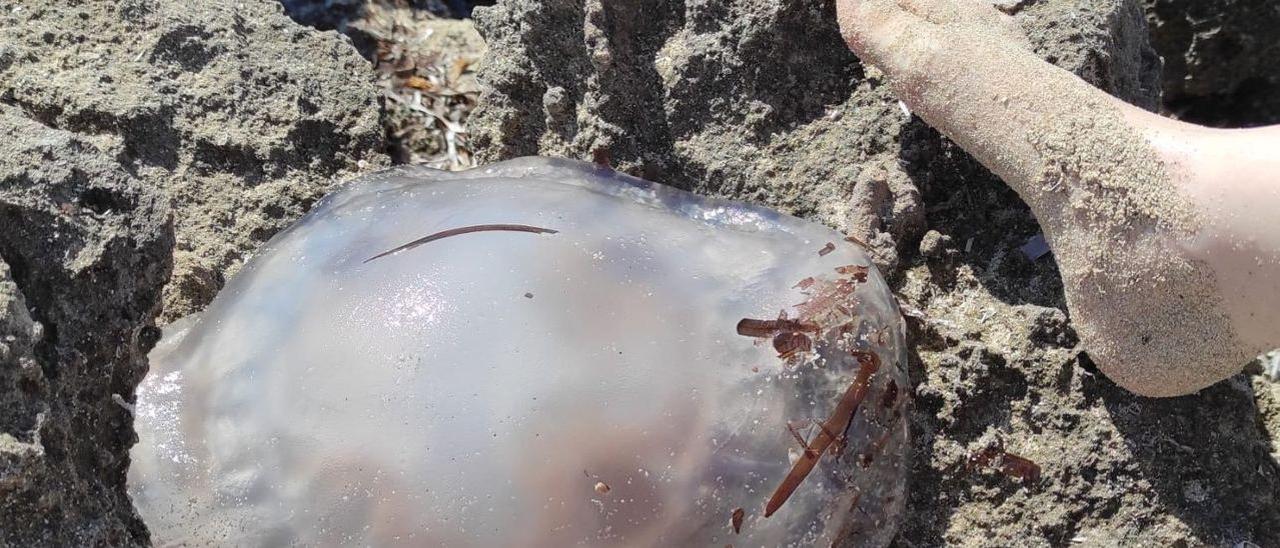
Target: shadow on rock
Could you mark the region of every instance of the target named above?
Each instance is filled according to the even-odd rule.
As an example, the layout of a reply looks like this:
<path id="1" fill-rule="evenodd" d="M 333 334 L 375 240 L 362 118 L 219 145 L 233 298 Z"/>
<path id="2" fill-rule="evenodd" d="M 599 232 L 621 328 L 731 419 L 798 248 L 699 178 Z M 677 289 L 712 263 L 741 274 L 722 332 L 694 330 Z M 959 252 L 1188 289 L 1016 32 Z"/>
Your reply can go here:
<path id="1" fill-rule="evenodd" d="M 1092 377 L 1106 409 L 1141 471 L 1141 478 L 1126 488 L 1136 492 L 1150 491 L 1195 532 L 1200 539 L 1230 545 L 1249 540 L 1259 546 L 1280 546 L 1280 465 L 1271 454 L 1269 437 L 1262 424 L 1253 389 L 1246 375 L 1240 374 L 1193 395 L 1166 399 L 1154 399 L 1135 396 L 1098 377 Z"/>
<path id="2" fill-rule="evenodd" d="M 1034 260 L 1019 250 L 1029 239 L 1040 233 L 1039 225 L 1026 204 L 1009 187 L 952 142 L 946 139 L 916 117 L 904 128 L 900 138 L 899 165 L 919 189 L 924 203 L 927 223 L 945 242 L 940 250 L 922 244 L 922 252 L 933 256 L 925 258 L 940 285 L 950 290 L 955 278 L 950 274 L 960 265 L 967 265 L 989 293 L 1009 305 L 1029 304 L 1065 309 L 1065 299 L 1060 275 L 1051 254 Z"/>

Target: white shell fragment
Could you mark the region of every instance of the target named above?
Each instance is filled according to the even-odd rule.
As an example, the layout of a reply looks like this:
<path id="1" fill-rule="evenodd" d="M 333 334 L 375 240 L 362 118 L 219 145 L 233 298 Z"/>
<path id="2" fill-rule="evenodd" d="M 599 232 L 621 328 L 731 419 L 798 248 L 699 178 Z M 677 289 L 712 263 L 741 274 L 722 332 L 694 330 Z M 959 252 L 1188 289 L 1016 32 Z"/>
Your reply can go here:
<path id="1" fill-rule="evenodd" d="M 275 545 L 610 546 L 790 546 L 887 544 L 902 512 L 908 449 L 904 327 L 892 295 L 862 249 L 828 228 L 761 208 L 705 198 L 579 162 L 528 157 L 455 174 L 412 166 L 391 169 L 351 182 L 273 240 L 233 279 L 199 319 L 166 333 L 137 397 L 138 446 L 134 447 L 129 489 L 157 544 Z M 437 238 L 379 257 L 374 256 L 431 235 Z"/>

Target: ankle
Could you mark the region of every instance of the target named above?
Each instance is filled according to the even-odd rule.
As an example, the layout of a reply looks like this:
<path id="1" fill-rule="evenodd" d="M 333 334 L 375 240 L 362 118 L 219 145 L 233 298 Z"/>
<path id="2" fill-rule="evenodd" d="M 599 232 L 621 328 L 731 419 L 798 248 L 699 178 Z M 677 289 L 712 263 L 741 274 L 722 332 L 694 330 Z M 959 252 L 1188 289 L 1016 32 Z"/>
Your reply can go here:
<path id="1" fill-rule="evenodd" d="M 1280 211 L 1280 161 L 1272 151 L 1280 133 L 1274 128 L 1250 130 L 1223 130 L 1174 122 L 1148 125 L 1143 130 L 1164 163 L 1176 190 L 1184 195 L 1196 212 L 1200 229 L 1184 238 L 1174 237 L 1182 254 L 1212 272 L 1222 304 L 1241 342 L 1251 352 L 1261 352 L 1280 345 L 1280 232 L 1274 228 L 1274 211 Z"/>

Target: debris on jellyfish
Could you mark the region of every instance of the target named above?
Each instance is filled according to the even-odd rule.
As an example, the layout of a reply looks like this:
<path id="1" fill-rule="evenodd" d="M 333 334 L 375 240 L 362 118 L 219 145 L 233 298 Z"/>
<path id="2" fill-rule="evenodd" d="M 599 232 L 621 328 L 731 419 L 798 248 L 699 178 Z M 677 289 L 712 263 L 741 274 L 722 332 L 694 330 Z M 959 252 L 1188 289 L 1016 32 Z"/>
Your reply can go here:
<path id="1" fill-rule="evenodd" d="M 866 396 L 871 376 L 879 369 L 879 359 L 874 353 L 866 352 L 859 355 L 860 369 L 855 379 L 841 398 L 839 403 L 829 419 L 821 425 L 818 435 L 814 441 L 801 443 L 804 449 L 798 460 L 767 502 L 764 517 L 772 516 L 788 499 L 816 465 L 819 457 L 838 441 L 846 439 L 846 432 L 858 407 Z"/>
<path id="2" fill-rule="evenodd" d="M 884 546 L 891 540 L 904 508 L 908 447 L 904 325 L 896 302 L 861 245 L 823 226 L 754 206 L 706 198 L 586 163 L 528 157 L 456 173 L 401 166 L 352 181 L 319 202 L 311 213 L 269 242 L 200 315 L 165 334 L 137 396 L 139 438 L 129 472 L 129 492 L 158 544 L 278 545 L 282 544 L 614 546 L 657 545 Z"/>
<path id="3" fill-rule="evenodd" d="M 364 262 L 368 262 L 434 241 L 449 237 L 476 232 L 495 231 L 527 232 L 537 234 L 556 234 L 556 230 L 526 225 L 498 224 L 488 224 L 486 225 L 475 225 L 445 230 L 420 238 L 367 258 Z"/>

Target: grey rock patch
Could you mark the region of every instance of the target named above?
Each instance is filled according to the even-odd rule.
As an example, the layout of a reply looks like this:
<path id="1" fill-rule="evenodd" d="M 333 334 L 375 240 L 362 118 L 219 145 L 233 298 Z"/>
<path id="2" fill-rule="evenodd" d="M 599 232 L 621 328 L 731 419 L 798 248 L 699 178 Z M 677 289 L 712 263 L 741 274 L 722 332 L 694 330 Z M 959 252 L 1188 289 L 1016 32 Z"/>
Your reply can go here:
<path id="1" fill-rule="evenodd" d="M 131 416 L 113 401 L 113 393 L 130 395 L 146 370 L 146 353 L 159 335 L 154 326 L 162 286 L 169 276 L 174 242 L 170 211 L 158 190 L 145 185 L 87 138 L 38 123 L 11 106 L 0 105 L 0 134 L 15 136 L 0 143 L 0 403 L 0 545 L 133 545 L 145 542 L 146 532 L 124 492 L 128 448 L 134 441 Z"/>
<path id="2" fill-rule="evenodd" d="M 158 339 L 157 317 L 172 319 L 204 306 L 254 248 L 304 213 L 328 189 L 347 178 L 384 165 L 377 90 L 369 67 L 342 36 L 301 27 L 284 15 L 279 4 L 266 0 L 230 0 L 192 4 L 155 0 L 95 2 L 0 1 L 0 269 L 0 546 L 146 545 L 147 533 L 124 491 L 127 451 L 135 440 L 130 411 L 134 388 L 147 369 L 146 354 Z"/>
<path id="3" fill-rule="evenodd" d="M 839 39 L 830 3 L 811 0 L 726 2 L 514 0 L 476 11 L 477 25 L 491 47 L 478 77 L 486 88 L 470 125 L 483 161 L 535 154 L 608 159 L 620 170 L 702 193 L 764 204 L 825 223 L 866 242 L 911 315 L 914 474 L 899 546 L 1069 545 L 1075 538 L 1107 543 L 1228 544 L 1244 540 L 1273 545 L 1280 527 L 1280 471 L 1257 424 L 1260 410 L 1275 418 L 1275 398 L 1249 388 L 1240 376 L 1185 399 L 1155 400 L 1134 397 L 1101 376 L 1081 348 L 1068 319 L 1056 266 L 1051 257 L 1032 263 L 1017 248 L 1041 230 L 1018 196 L 953 144 L 902 110 L 876 70 L 862 67 Z M 1159 104 L 1159 60 L 1151 48 L 1141 3 L 1127 0 L 1043 0 L 1020 3 L 1015 19 L 1039 55 L 1132 104 L 1153 110 Z M 1036 461 L 1043 469 L 1042 483 L 1029 487 L 991 470 L 965 472 L 968 457 L 994 435 L 1005 441 L 1007 451 Z M 1193 478 L 1204 489 L 1206 504 L 1188 504 L 1184 484 Z"/>
<path id="4" fill-rule="evenodd" d="M 513 2 L 476 10 L 477 26 L 493 48 L 478 76 L 487 87 L 470 125 L 482 162 L 533 154 L 589 159 L 605 149 L 618 170 L 706 194 L 766 204 L 797 215 L 818 219 L 871 245 L 879 265 L 892 277 L 898 269 L 897 255 L 912 247 L 923 233 L 924 217 L 912 168 L 903 164 L 901 134 L 912 126 L 875 69 L 864 70 L 840 39 L 831 4 L 809 1 L 731 3 L 716 1 L 682 4 L 655 0 L 618 6 L 603 2 Z M 1143 38 L 1146 28 L 1137 5 L 1112 0 L 1037 2 L 1021 10 L 1018 18 L 1039 51 L 1053 50 L 1053 61 L 1143 107 L 1154 107 L 1158 62 Z"/>
<path id="5" fill-rule="evenodd" d="M 0 100 L 46 125 L 86 136 L 131 174 L 164 192 L 174 204 L 177 240 L 173 280 L 165 290 L 164 320 L 168 321 L 201 308 L 256 246 L 289 224 L 337 182 L 384 164 L 378 96 L 369 67 L 340 34 L 316 32 L 291 22 L 278 3 L 265 0 L 182 3 L 153 0 L 135 0 L 121 3 L 8 2 L 0 5 L 0 42 L 10 44 L 0 81 Z"/>
<path id="6" fill-rule="evenodd" d="M 1130 103 L 1148 110 L 1157 110 L 1161 93 L 1160 60 L 1147 38 L 1149 31 L 1140 6 L 1136 2 L 1128 0 L 1090 0 L 1054 1 L 1046 0 L 1032 3 L 1019 12 L 1017 20 L 1030 37 L 1036 53 L 1050 62 L 1073 72 L 1087 81 Z"/>

